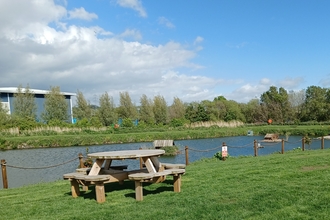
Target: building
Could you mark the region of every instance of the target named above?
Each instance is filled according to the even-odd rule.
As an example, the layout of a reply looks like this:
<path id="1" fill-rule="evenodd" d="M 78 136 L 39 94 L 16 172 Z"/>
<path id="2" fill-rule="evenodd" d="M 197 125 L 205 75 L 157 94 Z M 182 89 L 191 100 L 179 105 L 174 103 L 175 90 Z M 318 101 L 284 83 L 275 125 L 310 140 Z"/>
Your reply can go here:
<path id="1" fill-rule="evenodd" d="M 13 104 L 15 99 L 14 94 L 18 92 L 16 87 L 0 87 L 0 100 L 3 106 L 3 107 L 7 109 L 9 114 L 12 114 L 15 110 Z M 36 113 L 37 117 L 37 119 L 35 120 L 41 121 L 41 114 L 44 110 L 45 95 L 49 93 L 49 91 L 47 90 L 30 89 L 30 92 L 34 94 L 35 98 L 35 101 L 37 109 Z M 60 93 L 64 95 L 69 107 L 68 110 L 68 114 L 69 114 L 71 118 L 71 122 L 73 122 L 72 105 L 72 96 L 74 96 L 77 94 L 73 93 L 62 92 Z M 22 88 L 23 93 L 24 92 L 25 88 Z"/>

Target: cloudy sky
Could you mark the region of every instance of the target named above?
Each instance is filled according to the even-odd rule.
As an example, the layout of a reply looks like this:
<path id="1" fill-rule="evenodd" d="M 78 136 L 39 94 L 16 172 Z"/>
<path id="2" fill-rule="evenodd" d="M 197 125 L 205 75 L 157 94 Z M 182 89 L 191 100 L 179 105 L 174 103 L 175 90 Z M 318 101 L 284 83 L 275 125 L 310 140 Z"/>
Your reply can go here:
<path id="1" fill-rule="evenodd" d="M 118 103 L 120 92 L 128 91 L 134 103 L 139 104 L 140 97 L 145 94 L 150 98 L 162 94 L 170 105 L 176 96 L 186 102 L 210 100 L 219 95 L 238 102 L 248 102 L 273 86 L 282 87 L 288 90 L 300 90 L 312 85 L 330 87 L 330 1 L 326 0 L 230 0 L 180 0 L 0 0 L 0 87 L 29 86 L 34 89 L 48 89 L 52 86 L 60 86 L 62 92 L 74 92 L 81 91 L 91 103 L 96 103 L 100 95 L 106 92 Z"/>

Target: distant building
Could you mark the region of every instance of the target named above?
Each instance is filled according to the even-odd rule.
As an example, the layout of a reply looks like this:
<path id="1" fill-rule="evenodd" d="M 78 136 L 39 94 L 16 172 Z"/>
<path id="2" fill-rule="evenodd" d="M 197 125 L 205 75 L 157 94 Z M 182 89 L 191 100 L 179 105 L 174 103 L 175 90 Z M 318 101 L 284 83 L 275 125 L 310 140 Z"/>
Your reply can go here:
<path id="1" fill-rule="evenodd" d="M 2 106 L 8 110 L 8 114 L 12 114 L 15 110 L 13 104 L 15 99 L 14 94 L 18 92 L 16 87 L 0 87 L 0 99 Z M 30 92 L 34 94 L 36 106 L 37 108 L 36 113 L 37 117 L 36 120 L 41 121 L 41 114 L 44 110 L 45 95 L 49 93 L 49 91 L 47 90 L 30 89 Z M 75 93 L 71 93 L 61 92 L 61 94 L 65 96 L 65 100 L 67 101 L 68 105 L 68 114 L 71 118 L 71 122 L 73 122 L 72 105 L 72 96 L 73 96 L 77 95 Z M 25 88 L 22 88 L 23 93 L 25 90 Z"/>

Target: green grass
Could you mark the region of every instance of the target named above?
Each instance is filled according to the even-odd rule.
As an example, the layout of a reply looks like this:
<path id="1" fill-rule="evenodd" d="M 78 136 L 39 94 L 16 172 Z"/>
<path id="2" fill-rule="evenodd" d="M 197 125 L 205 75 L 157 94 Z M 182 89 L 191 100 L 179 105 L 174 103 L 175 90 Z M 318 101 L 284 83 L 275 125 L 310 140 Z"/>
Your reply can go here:
<path id="1" fill-rule="evenodd" d="M 144 200 L 140 202 L 135 201 L 134 182 L 126 181 L 123 186 L 116 183 L 106 185 L 106 202 L 102 204 L 96 203 L 93 187 L 81 196 L 75 199 L 71 197 L 69 181 L 59 181 L 51 183 L 43 183 L 14 189 L 0 190 L 0 213 L 1 219 L 148 219 L 297 219 L 328 219 L 330 215 L 330 150 L 295 151 L 258 157 L 241 157 L 235 158 L 231 157 L 225 161 L 214 159 L 203 159 L 187 166 L 186 173 L 182 179 L 182 193 L 173 193 L 170 179 L 158 184 L 144 184 Z"/>

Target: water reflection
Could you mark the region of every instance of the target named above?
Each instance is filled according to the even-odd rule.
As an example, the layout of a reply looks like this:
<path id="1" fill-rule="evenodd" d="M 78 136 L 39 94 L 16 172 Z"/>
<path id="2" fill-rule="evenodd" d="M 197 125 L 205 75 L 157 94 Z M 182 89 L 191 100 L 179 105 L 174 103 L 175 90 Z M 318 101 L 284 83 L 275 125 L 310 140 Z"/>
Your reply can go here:
<path id="1" fill-rule="evenodd" d="M 79 166 L 78 154 L 82 153 L 85 155 L 87 147 L 90 153 L 105 151 L 120 150 L 126 150 L 144 148 L 152 148 L 152 142 L 145 142 L 143 143 L 117 144 L 110 145 L 92 146 L 68 147 L 58 148 L 27 149 L 21 150 L 0 151 L 0 159 L 5 159 L 8 165 L 7 170 L 8 182 L 9 188 L 13 188 L 41 182 L 48 182 L 62 179 L 62 174 L 72 172 Z M 175 156 L 160 157 L 160 161 L 170 163 L 185 163 L 184 147 L 189 146 L 189 163 L 204 158 L 211 158 L 216 152 L 221 151 L 221 146 L 224 141 L 228 147 L 228 152 L 231 156 L 250 155 L 254 155 L 253 144 L 254 140 L 263 140 L 262 136 L 240 136 L 238 137 L 231 137 L 191 140 L 178 140 L 174 142 L 179 147 L 182 154 Z M 258 155 L 264 155 L 281 151 L 281 142 L 277 143 L 265 144 L 264 148 L 259 148 Z M 301 137 L 297 137 L 291 136 L 285 144 L 285 151 L 302 146 Z M 139 166 L 139 160 L 125 160 L 123 161 L 115 161 L 116 164 L 125 164 L 129 165 L 129 169 L 137 169 Z M 8 166 L 27 167 L 44 167 L 59 164 L 73 159 L 78 158 L 74 161 L 63 165 L 45 169 L 20 169 Z M 321 149 L 321 140 L 313 139 L 311 145 L 306 145 L 305 149 Z M 330 140 L 325 140 L 324 144 L 325 148 L 329 147 Z M 0 188 L 2 189 L 2 176 L 1 178 Z"/>

